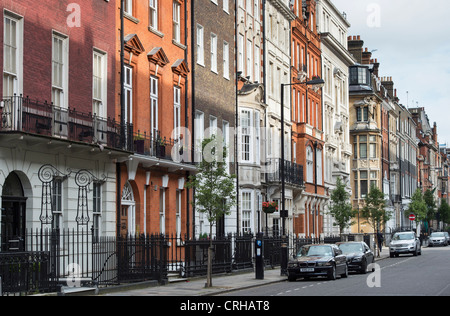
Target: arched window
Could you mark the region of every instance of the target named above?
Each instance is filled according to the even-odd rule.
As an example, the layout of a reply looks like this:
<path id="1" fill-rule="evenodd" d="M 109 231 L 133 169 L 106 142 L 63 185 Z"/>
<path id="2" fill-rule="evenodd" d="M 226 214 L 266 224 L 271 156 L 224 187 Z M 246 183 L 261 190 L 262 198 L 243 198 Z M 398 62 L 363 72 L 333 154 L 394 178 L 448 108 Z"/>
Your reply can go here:
<path id="1" fill-rule="evenodd" d="M 124 187 L 122 193 L 121 207 L 122 215 L 121 213 L 122 222 L 125 226 L 124 229 L 126 229 L 126 233 L 132 235 L 136 233 L 136 224 L 135 203 L 133 190 L 129 182 L 127 182 Z"/>
<path id="2" fill-rule="evenodd" d="M 314 173 L 313 160 L 313 151 L 311 147 L 309 145 L 306 149 L 306 162 L 307 166 L 306 170 L 307 174 L 306 176 L 307 182 L 312 183 L 314 182 L 314 176 L 313 171 Z"/>

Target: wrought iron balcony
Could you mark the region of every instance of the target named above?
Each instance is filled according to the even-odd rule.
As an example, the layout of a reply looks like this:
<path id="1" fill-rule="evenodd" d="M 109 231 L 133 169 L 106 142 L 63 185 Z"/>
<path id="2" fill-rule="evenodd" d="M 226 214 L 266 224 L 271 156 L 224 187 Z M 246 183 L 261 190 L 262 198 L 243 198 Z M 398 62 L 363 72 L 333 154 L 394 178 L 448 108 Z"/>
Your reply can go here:
<path id="1" fill-rule="evenodd" d="M 72 141 L 101 145 L 116 149 L 121 149 L 120 124 L 114 120 L 109 118 L 101 118 L 91 113 L 84 113 L 74 109 L 57 107 L 46 102 L 41 102 L 20 96 L 13 96 L 1 100 L 0 107 L 0 132 L 21 132 L 35 135 L 51 137 Z"/>
<path id="2" fill-rule="evenodd" d="M 286 160 L 284 162 L 284 175 L 285 183 L 298 186 L 304 186 L 303 171 L 303 166 Z M 281 159 L 268 159 L 266 167 L 267 182 L 281 182 L 282 176 Z"/>
<path id="3" fill-rule="evenodd" d="M 134 132 L 133 124 L 127 124 L 123 130 L 120 123 L 112 119 L 101 118 L 91 113 L 84 113 L 71 108 L 60 108 L 46 102 L 41 102 L 20 96 L 13 96 L 1 100 L 0 107 L 0 133 L 21 132 L 41 136 L 52 137 L 65 140 L 105 146 L 113 149 L 129 151 L 138 154 L 176 162 L 188 162 L 192 152 L 191 147 L 181 145 L 182 141 L 164 137 L 156 130 L 154 134 L 145 132 Z M 124 133 L 124 137 L 120 136 Z"/>
<path id="4" fill-rule="evenodd" d="M 132 135 L 132 141 L 127 143 L 132 146 L 128 150 L 140 155 L 148 156 L 171 161 L 186 163 L 190 163 L 192 159 L 191 155 L 192 153 L 192 147 L 184 145 L 182 139 L 175 139 L 164 137 L 162 136 L 160 131 L 155 131 L 154 133 L 140 132 L 133 132 L 133 127 L 129 125 L 130 133 L 127 135 Z"/>

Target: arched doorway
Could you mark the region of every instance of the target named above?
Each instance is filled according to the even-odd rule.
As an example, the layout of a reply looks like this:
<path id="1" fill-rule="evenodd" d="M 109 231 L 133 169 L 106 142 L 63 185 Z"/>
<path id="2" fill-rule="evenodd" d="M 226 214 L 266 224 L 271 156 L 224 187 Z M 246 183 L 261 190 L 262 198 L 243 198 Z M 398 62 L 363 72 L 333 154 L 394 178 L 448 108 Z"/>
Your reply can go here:
<path id="1" fill-rule="evenodd" d="M 27 199 L 24 195 L 23 187 L 19 176 L 13 171 L 6 179 L 3 186 L 2 195 L 1 220 L 1 251 L 18 251 L 23 250 L 24 242 L 26 219 L 26 201 Z"/>
<path id="2" fill-rule="evenodd" d="M 122 192 L 121 207 L 121 235 L 125 235 L 128 234 L 132 235 L 136 233 L 136 221 L 135 202 L 134 197 L 133 190 L 129 182 L 127 182 L 124 187 Z"/>

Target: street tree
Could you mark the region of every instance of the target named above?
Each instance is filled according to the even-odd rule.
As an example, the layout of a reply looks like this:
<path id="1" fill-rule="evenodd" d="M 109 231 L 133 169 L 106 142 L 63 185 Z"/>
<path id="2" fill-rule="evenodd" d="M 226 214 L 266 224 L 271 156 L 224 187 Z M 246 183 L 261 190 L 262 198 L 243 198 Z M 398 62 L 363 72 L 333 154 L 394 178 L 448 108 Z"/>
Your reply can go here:
<path id="1" fill-rule="evenodd" d="M 365 200 L 365 204 L 361 212 L 362 216 L 365 218 L 367 223 L 373 228 L 374 232 L 376 245 L 378 245 L 378 240 L 377 231 L 379 231 L 380 227 L 385 225 L 385 223 L 392 217 L 391 212 L 386 210 L 386 202 L 384 194 L 378 187 L 372 186 L 369 193 L 366 196 Z M 378 256 L 380 256 L 379 247 L 378 249 Z"/>
<path id="2" fill-rule="evenodd" d="M 421 190 L 418 188 L 413 195 L 411 199 L 411 203 L 409 205 L 409 209 L 410 213 L 415 215 L 416 219 L 415 218 L 416 223 L 419 223 L 425 220 L 426 221 L 428 208 Z"/>
<path id="3" fill-rule="evenodd" d="M 212 255 L 213 251 L 212 234 L 213 226 L 225 215 L 229 215 L 232 207 L 236 204 L 235 180 L 235 175 L 229 175 L 226 168 L 227 148 L 224 147 L 222 137 L 213 135 L 212 137 L 204 139 L 202 143 L 202 160 L 197 166 L 197 174 L 189 176 L 189 180 L 186 184 L 186 187 L 195 189 L 194 200 L 191 204 L 195 205 L 198 212 L 205 214 L 209 223 L 210 232 L 209 236 L 210 242 L 208 250 L 207 279 L 205 287 L 212 287 Z"/>
<path id="4" fill-rule="evenodd" d="M 444 222 L 445 224 L 449 224 L 450 222 L 450 206 L 446 200 L 447 199 L 442 198 L 441 200 L 441 204 L 438 210 L 438 213 L 440 217 L 440 220 Z"/>
<path id="5" fill-rule="evenodd" d="M 427 189 L 424 194 L 424 200 L 427 206 L 427 215 L 428 227 L 432 227 L 431 225 L 431 221 L 435 218 L 436 212 L 436 202 L 434 198 L 434 191 L 436 190 L 431 191 L 430 189 Z"/>
<path id="6" fill-rule="evenodd" d="M 339 227 L 340 235 L 342 236 L 343 231 L 355 223 L 351 220 L 356 216 L 356 211 L 353 210 L 350 200 L 351 195 L 346 191 L 346 188 L 340 177 L 337 177 L 336 188 L 332 191 L 330 199 L 329 214 L 332 215 L 335 221 L 333 225 Z"/>

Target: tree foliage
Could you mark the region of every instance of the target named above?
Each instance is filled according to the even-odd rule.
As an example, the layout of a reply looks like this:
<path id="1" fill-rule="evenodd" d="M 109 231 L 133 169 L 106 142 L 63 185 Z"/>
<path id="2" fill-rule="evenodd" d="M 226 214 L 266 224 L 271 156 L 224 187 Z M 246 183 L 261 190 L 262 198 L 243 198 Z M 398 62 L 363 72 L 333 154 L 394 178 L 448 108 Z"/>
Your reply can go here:
<path id="1" fill-rule="evenodd" d="M 409 211 L 416 216 L 416 222 L 420 222 L 426 219 L 427 217 L 428 208 L 421 190 L 418 188 L 411 198 L 411 202 L 409 205 Z"/>
<path id="2" fill-rule="evenodd" d="M 446 200 L 445 198 L 441 199 L 441 204 L 438 210 L 439 216 L 440 216 L 440 220 L 447 224 L 449 224 L 450 222 L 450 206 Z"/>
<path id="3" fill-rule="evenodd" d="M 383 193 L 377 186 L 372 186 L 370 190 L 365 199 L 365 204 L 361 212 L 362 216 L 366 219 L 367 223 L 373 228 L 375 232 L 391 218 L 392 214 L 386 210 L 386 201 Z"/>
<path id="4" fill-rule="evenodd" d="M 356 214 L 356 211 L 354 211 L 350 202 L 350 194 L 346 191 L 345 186 L 340 177 L 337 177 L 336 188 L 332 191 L 330 199 L 329 214 L 332 215 L 335 221 L 334 226 L 338 226 L 341 235 L 345 229 L 349 227 L 353 224 L 352 218 L 354 218 Z"/>
<path id="5" fill-rule="evenodd" d="M 225 215 L 229 215 L 232 207 L 236 204 L 235 181 L 235 175 L 229 175 L 226 168 L 227 149 L 223 147 L 223 142 L 222 137 L 213 137 L 204 139 L 202 143 L 202 159 L 197 168 L 197 174 L 189 176 L 189 181 L 185 187 L 195 189 L 194 199 L 193 203 L 199 212 L 206 214 L 210 227 L 210 245 L 208 251 L 208 257 L 207 280 L 206 287 L 212 287 L 212 229 L 216 222 Z"/>

